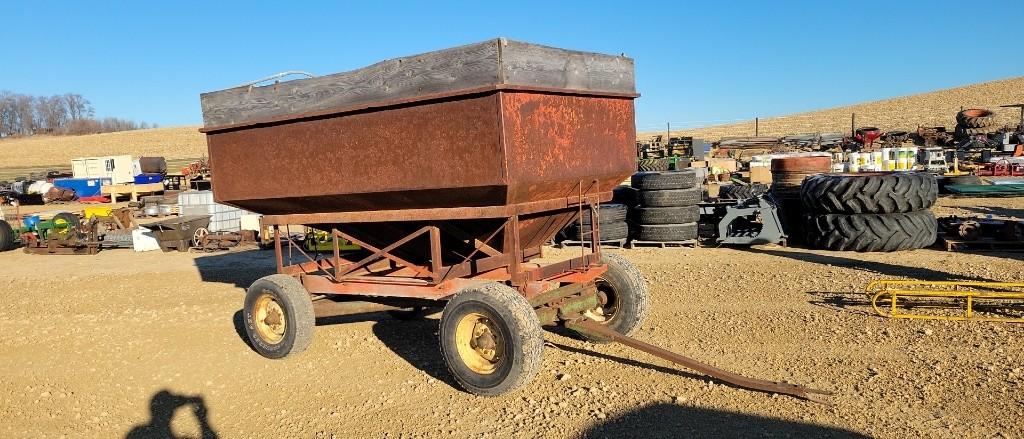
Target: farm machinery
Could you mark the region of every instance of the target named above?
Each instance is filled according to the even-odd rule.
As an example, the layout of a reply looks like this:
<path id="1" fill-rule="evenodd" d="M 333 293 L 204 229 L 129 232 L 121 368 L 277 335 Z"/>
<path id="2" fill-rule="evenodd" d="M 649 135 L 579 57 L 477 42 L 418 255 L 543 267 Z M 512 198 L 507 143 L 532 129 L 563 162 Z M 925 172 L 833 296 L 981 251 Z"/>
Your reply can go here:
<path id="1" fill-rule="evenodd" d="M 126 209 L 112 209 L 106 208 L 102 215 L 89 215 L 84 221 L 76 214 L 69 212 L 60 212 L 45 214 L 20 215 L 16 213 L 11 215 L 4 214 L 0 220 L 0 251 L 7 251 L 22 245 L 25 253 L 40 254 L 96 254 L 102 247 L 131 246 L 131 213 Z"/>
<path id="2" fill-rule="evenodd" d="M 316 317 L 377 310 L 443 308 L 439 331 L 441 353 L 452 375 L 465 390 L 484 397 L 505 394 L 530 382 L 541 367 L 545 327 L 563 326 L 594 342 L 619 342 L 742 387 L 814 400 L 827 393 L 795 385 L 742 377 L 631 338 L 646 317 L 652 299 L 640 270 L 625 258 L 595 246 L 561 262 L 538 264 L 542 246 L 573 221 L 599 242 L 601 221 L 583 226 L 584 209 L 597 219 L 600 204 L 612 200 L 612 189 L 635 171 L 634 74 L 632 58 L 564 50 L 500 39 L 388 61 L 354 71 L 263 86 L 248 85 L 200 95 L 211 166 L 217 175 L 213 190 L 216 201 L 262 214 L 262 227 L 271 229 L 277 272 L 255 281 L 247 290 L 242 312 L 246 335 L 254 351 L 270 359 L 296 355 L 311 345 Z M 311 227 L 329 235 L 330 247 L 321 258 L 289 238 L 293 224 Z M 392 152 L 380 147 L 381 138 L 391 145 L 418 145 L 401 161 L 391 160 Z M 359 251 L 342 253 L 347 242 L 359 246 Z"/>

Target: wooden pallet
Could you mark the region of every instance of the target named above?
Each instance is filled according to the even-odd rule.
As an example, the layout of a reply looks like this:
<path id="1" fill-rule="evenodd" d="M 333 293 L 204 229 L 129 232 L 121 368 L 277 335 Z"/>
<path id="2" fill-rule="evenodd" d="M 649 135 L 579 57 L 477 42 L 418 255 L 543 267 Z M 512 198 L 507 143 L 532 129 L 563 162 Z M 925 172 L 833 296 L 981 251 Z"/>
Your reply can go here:
<path id="1" fill-rule="evenodd" d="M 630 240 L 627 244 L 625 248 L 633 248 L 637 246 L 651 246 L 663 248 L 672 247 L 689 247 L 694 248 L 698 247 L 698 239 L 690 239 L 692 240 L 674 241 L 652 241 Z"/>
<path id="2" fill-rule="evenodd" d="M 947 251 L 1024 251 L 1024 241 L 1008 241 L 992 239 L 965 240 L 946 237 L 939 238 Z"/>
<path id="3" fill-rule="evenodd" d="M 604 247 L 604 246 L 620 248 L 626 248 L 627 240 L 626 238 L 615 240 L 605 240 L 599 241 L 600 245 Z M 587 247 L 591 246 L 591 241 L 565 240 L 558 243 L 558 248 L 564 248 L 568 246 L 580 246 Z"/>
<path id="4" fill-rule="evenodd" d="M 161 181 L 156 183 L 150 183 L 142 184 L 128 183 L 108 185 L 101 185 L 101 195 L 109 195 L 111 199 L 111 204 L 116 204 L 119 195 L 130 195 L 130 201 L 137 202 L 140 195 L 146 195 L 153 194 L 164 191 L 164 187 Z"/>

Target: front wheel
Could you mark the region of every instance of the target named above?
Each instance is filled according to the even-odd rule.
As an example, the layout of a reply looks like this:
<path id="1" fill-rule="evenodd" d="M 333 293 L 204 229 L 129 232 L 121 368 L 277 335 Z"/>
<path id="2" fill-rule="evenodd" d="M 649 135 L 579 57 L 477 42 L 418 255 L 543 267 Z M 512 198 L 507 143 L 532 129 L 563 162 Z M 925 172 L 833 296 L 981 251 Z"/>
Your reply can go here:
<path id="1" fill-rule="evenodd" d="M 257 279 L 249 288 L 245 298 L 243 311 L 246 332 L 253 348 L 264 357 L 276 359 L 299 353 L 305 350 L 312 341 L 315 323 L 315 317 L 311 297 L 298 280 L 288 275 L 276 274 Z"/>
<path id="2" fill-rule="evenodd" d="M 595 281 L 598 292 L 598 307 L 585 313 L 588 318 L 602 324 L 619 333 L 628 336 L 635 332 L 639 328 L 649 312 L 650 302 L 648 287 L 639 270 L 628 260 L 619 254 L 602 253 L 602 260 L 607 266 L 607 271 L 598 277 Z M 602 343 L 611 341 L 595 334 L 581 334 L 590 341 Z"/>
<path id="3" fill-rule="evenodd" d="M 442 353 L 449 370 L 462 387 L 471 393 L 482 396 L 497 396 L 519 388 L 532 380 L 540 368 L 544 343 L 542 327 L 535 312 L 526 299 L 514 289 L 499 283 L 485 283 L 464 289 L 448 302 L 442 314 L 439 334 Z"/>

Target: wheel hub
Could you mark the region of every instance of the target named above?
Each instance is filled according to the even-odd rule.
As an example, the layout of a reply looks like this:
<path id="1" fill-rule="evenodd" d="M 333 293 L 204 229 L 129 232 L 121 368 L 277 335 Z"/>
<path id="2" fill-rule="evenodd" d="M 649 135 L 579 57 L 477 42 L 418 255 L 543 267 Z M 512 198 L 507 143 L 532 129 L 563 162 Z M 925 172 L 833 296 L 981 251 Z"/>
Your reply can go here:
<path id="1" fill-rule="evenodd" d="M 503 361 L 504 341 L 494 322 L 489 318 L 479 313 L 470 313 L 460 319 L 456 331 L 456 341 L 458 353 L 464 364 L 476 373 L 485 374 L 493 373 Z"/>
<path id="2" fill-rule="evenodd" d="M 282 308 L 272 295 L 268 293 L 265 293 L 257 299 L 253 312 L 256 329 L 260 337 L 265 341 L 271 344 L 275 344 L 279 342 L 283 339 L 287 325 L 287 321 Z"/>

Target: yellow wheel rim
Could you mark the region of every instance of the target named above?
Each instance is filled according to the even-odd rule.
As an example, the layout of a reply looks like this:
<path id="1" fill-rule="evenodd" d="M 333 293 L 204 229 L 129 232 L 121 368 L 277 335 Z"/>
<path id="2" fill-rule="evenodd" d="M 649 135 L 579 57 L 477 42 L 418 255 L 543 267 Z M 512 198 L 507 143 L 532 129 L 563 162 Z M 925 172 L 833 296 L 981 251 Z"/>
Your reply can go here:
<path id="1" fill-rule="evenodd" d="M 272 294 L 265 292 L 258 297 L 254 305 L 253 314 L 256 329 L 261 339 L 270 344 L 274 344 L 278 343 L 283 339 L 287 326 L 287 321 L 283 310 Z"/>
<path id="2" fill-rule="evenodd" d="M 473 371 L 479 374 L 489 374 L 497 370 L 503 360 L 504 346 L 505 342 L 495 324 L 491 319 L 484 315 L 477 313 L 471 313 L 461 318 L 456 328 L 455 339 L 458 353 L 463 363 Z"/>

